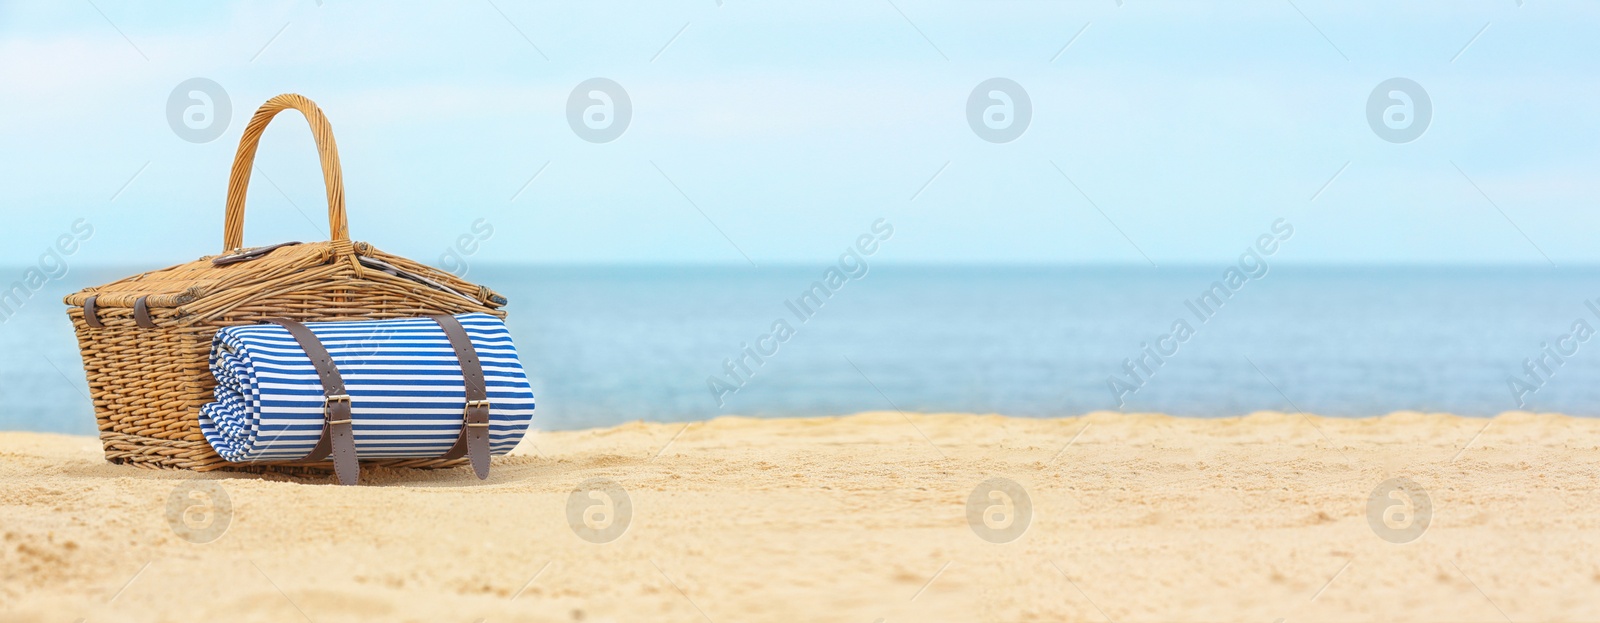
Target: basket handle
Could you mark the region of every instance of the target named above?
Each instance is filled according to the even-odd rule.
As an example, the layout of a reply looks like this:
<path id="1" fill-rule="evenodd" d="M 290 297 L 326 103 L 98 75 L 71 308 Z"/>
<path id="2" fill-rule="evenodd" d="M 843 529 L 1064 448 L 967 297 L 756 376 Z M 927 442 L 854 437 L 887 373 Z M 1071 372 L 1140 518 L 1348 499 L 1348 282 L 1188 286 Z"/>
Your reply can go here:
<path id="1" fill-rule="evenodd" d="M 281 94 L 270 99 L 257 110 L 248 123 L 241 138 L 229 179 L 224 228 L 224 253 L 238 250 L 242 246 L 245 200 L 260 139 L 270 121 L 281 111 L 292 108 L 301 112 L 309 122 L 319 154 L 326 188 L 331 241 L 349 241 L 341 170 L 335 141 L 330 124 L 321 110 L 314 102 L 298 94 Z"/>

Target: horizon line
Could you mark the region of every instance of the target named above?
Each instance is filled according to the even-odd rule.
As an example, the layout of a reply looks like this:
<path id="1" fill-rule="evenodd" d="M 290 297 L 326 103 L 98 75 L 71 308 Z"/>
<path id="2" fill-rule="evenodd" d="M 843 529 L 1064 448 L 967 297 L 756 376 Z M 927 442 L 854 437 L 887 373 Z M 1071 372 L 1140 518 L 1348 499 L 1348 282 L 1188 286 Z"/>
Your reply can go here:
<path id="1" fill-rule="evenodd" d="M 1142 262 L 1112 261 L 899 261 L 872 262 L 871 267 L 922 268 L 1056 268 L 1133 269 L 1155 272 L 1168 268 L 1185 269 L 1199 269 L 1232 266 L 1231 262 L 1165 261 L 1158 267 Z M 769 261 L 753 267 L 745 263 L 681 261 L 562 261 L 528 260 L 524 261 L 487 261 L 471 263 L 472 268 L 702 268 L 753 270 L 772 268 L 809 268 L 832 263 L 799 260 Z M 1400 262 L 1310 261 L 1271 262 L 1270 267 L 1313 268 L 1407 269 L 1422 268 L 1500 269 L 1509 268 L 1555 270 L 1580 269 L 1600 269 L 1600 261 L 1570 263 L 1554 266 L 1541 262 L 1452 262 L 1406 261 Z M 134 261 L 117 262 L 89 262 L 73 263 L 73 269 L 125 269 L 129 267 L 144 267 L 148 270 L 158 270 L 183 264 L 162 264 Z M 34 263 L 0 263 L 0 268 L 28 269 Z M 451 272 L 443 267 L 425 264 L 435 269 Z"/>

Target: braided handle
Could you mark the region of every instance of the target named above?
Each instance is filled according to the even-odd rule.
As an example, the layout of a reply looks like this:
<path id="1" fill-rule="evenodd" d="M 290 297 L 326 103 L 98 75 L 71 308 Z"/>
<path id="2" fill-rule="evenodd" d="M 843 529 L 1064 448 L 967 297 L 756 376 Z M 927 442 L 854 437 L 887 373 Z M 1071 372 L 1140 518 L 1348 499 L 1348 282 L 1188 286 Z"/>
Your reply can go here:
<path id="1" fill-rule="evenodd" d="M 244 130 L 231 171 L 226 204 L 224 231 L 224 254 L 242 248 L 245 201 L 258 145 L 265 128 L 277 113 L 292 108 L 301 112 L 310 124 L 320 158 L 326 189 L 330 227 L 330 239 L 334 241 L 348 241 L 348 227 L 345 209 L 341 167 L 331 126 L 320 108 L 312 101 L 298 94 L 282 94 L 270 99 L 257 110 Z"/>

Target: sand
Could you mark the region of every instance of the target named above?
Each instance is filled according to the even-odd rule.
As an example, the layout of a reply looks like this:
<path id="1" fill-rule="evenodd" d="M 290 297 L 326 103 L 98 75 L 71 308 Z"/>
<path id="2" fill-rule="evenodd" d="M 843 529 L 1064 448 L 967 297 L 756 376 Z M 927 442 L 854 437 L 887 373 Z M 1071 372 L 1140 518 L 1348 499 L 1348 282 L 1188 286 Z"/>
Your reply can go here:
<path id="1" fill-rule="evenodd" d="M 1408 413 L 1352 421 L 1267 412 L 1219 421 L 1104 413 L 1063 419 L 888 412 L 833 418 L 774 420 L 727 418 L 689 424 L 632 424 L 606 429 L 538 434 L 496 465 L 489 481 L 479 483 L 466 471 L 367 471 L 362 487 L 332 487 L 326 480 L 141 470 L 106 464 L 93 437 L 0 433 L 0 621 L 710 621 L 1218 621 L 1467 621 L 1600 620 L 1600 420 L 1509 412 L 1491 420 Z M 626 492 L 632 515 L 620 532 L 622 503 L 574 529 L 567 513 L 573 490 L 594 478 L 611 479 Z M 1418 502 L 1386 524 L 1369 522 L 1369 493 L 1398 476 L 1426 491 L 1432 511 Z M 166 516 L 169 497 L 180 487 L 221 487 L 232 511 L 202 505 L 175 529 Z M 1031 520 L 1014 489 L 1011 511 L 984 522 L 981 507 L 997 501 L 980 494 L 969 524 L 968 497 L 990 478 L 1006 478 L 1027 494 Z"/>

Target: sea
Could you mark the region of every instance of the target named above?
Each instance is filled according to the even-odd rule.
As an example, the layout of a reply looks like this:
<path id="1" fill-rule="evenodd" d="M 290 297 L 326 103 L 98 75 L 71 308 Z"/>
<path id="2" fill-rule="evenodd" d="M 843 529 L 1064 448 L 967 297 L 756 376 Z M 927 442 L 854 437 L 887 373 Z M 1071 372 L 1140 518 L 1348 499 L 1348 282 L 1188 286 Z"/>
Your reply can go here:
<path id="1" fill-rule="evenodd" d="M 847 272 L 828 266 L 477 266 L 466 277 L 508 296 L 509 325 L 537 396 L 536 426 L 548 430 L 602 427 L 637 420 L 679 422 L 734 415 L 766 418 L 837 415 L 868 411 L 996 413 L 1024 417 L 1061 417 L 1096 411 L 1155 412 L 1203 419 L 1268 410 L 1361 418 L 1407 409 L 1485 417 L 1514 409 L 1600 417 L 1600 267 L 1502 266 L 1275 266 L 1257 275 L 1223 266 L 1080 266 L 876 265 Z M 149 267 L 75 267 L 22 302 L 0 310 L 0 429 L 92 434 L 96 429 L 77 345 L 60 297 Z"/>

